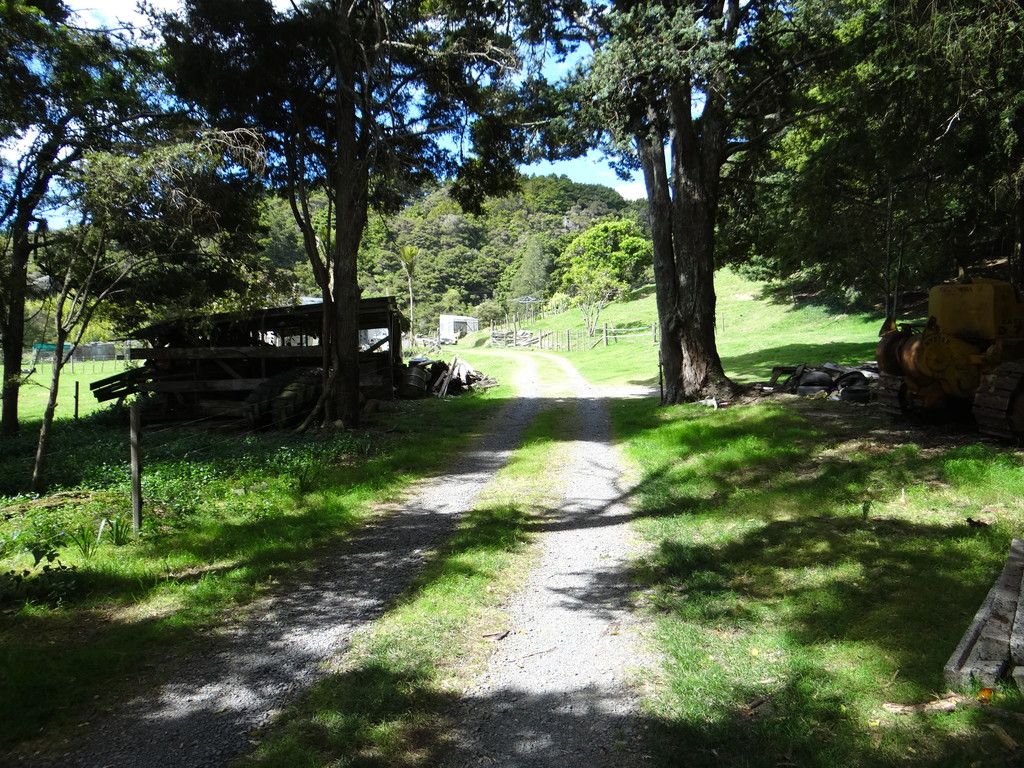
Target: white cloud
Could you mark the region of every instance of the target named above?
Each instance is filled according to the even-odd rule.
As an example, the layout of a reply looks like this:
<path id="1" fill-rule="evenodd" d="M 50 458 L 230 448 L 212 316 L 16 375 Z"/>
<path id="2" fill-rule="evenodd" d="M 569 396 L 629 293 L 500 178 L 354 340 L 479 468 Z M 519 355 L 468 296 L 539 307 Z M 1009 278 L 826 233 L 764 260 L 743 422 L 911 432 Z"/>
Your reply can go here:
<path id="1" fill-rule="evenodd" d="M 146 25 L 146 17 L 139 11 L 138 0 L 67 0 L 67 5 L 83 23 L 99 27 L 110 27 L 123 24 L 139 27 Z M 150 4 L 158 11 L 177 10 L 181 5 L 181 0 L 150 0 Z M 272 0 L 272 5 L 280 11 L 291 7 L 290 0 Z"/>
<path id="2" fill-rule="evenodd" d="M 99 27 L 111 27 L 123 24 L 139 27 L 146 25 L 146 18 L 140 11 L 136 0 L 68 0 L 67 5 L 84 24 Z M 179 0 L 153 0 L 152 5 L 157 10 L 172 10 L 180 6 Z"/>
<path id="3" fill-rule="evenodd" d="M 625 183 L 619 184 L 613 187 L 621 196 L 627 200 L 646 199 L 646 188 L 643 181 L 632 181 Z"/>

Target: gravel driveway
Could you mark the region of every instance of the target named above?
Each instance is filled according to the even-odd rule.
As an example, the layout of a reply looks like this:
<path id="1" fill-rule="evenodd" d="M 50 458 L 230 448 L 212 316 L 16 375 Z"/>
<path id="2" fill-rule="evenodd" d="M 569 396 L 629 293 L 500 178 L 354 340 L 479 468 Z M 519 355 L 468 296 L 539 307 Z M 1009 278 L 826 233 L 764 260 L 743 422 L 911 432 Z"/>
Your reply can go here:
<path id="1" fill-rule="evenodd" d="M 470 508 L 477 494 L 510 457 L 539 407 L 536 363 L 524 355 L 517 383 L 519 394 L 497 417 L 488 433 L 456 460 L 448 473 L 431 481 L 398 511 L 379 517 L 356 533 L 302 585 L 291 584 L 246 612 L 246 617 L 218 634 L 204 654 L 183 661 L 174 681 L 127 703 L 112 715 L 83 729 L 81 742 L 48 763 L 38 757 L 28 758 L 33 765 L 76 766 L 152 766 L 156 768 L 193 768 L 224 765 L 249 747 L 251 732 L 264 724 L 284 705 L 323 674 L 323 662 L 345 649 L 353 632 L 380 616 L 411 582 L 429 553 L 448 537 L 459 513 Z"/>
<path id="2" fill-rule="evenodd" d="M 454 768 L 473 766 L 580 768 L 603 766 L 622 768 L 644 764 L 643 725 L 637 711 L 638 695 L 626 678 L 644 663 L 645 653 L 637 635 L 627 571 L 631 548 L 621 463 L 610 438 L 610 424 L 604 402 L 563 357 L 540 354 L 547 364 L 562 366 L 565 378 L 575 392 L 578 414 L 571 445 L 573 458 L 563 474 L 564 500 L 558 509 L 551 510 L 541 524 L 541 562 L 509 606 L 509 634 L 495 651 L 482 678 L 471 689 L 458 717 L 459 729 L 446 765 Z"/>

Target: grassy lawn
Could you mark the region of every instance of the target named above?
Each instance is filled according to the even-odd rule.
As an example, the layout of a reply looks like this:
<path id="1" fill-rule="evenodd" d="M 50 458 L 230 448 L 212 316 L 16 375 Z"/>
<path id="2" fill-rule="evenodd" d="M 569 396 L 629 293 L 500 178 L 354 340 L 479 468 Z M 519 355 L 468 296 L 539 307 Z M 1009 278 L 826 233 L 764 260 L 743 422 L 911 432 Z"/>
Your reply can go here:
<path id="1" fill-rule="evenodd" d="M 63 369 L 58 392 L 58 402 L 55 419 L 69 419 L 73 417 L 74 409 L 74 395 L 75 381 L 79 383 L 80 398 L 79 403 L 79 415 L 83 417 L 106 406 L 97 402 L 89 389 L 89 384 L 97 380 L 111 376 L 124 370 L 124 363 L 119 361 L 91 362 L 76 363 L 74 374 L 69 365 Z M 48 397 L 52 367 L 51 363 L 40 363 L 35 366 L 35 371 L 21 389 L 19 395 L 19 414 L 22 419 L 29 422 L 41 419 Z"/>
<path id="2" fill-rule="evenodd" d="M 0 505 L 0 649 L 0 750 L 41 734 L 41 742 L 53 743 L 54 728 L 87 718 L 90 708 L 109 706 L 142 680 L 159 681 L 176 654 L 186 654 L 202 631 L 219 623 L 226 610 L 243 605 L 280 581 L 297 576 L 328 547 L 364 521 L 378 503 L 395 498 L 414 480 L 443 470 L 449 456 L 485 427 L 486 417 L 509 398 L 508 384 L 486 393 L 442 401 L 400 402 L 373 417 L 362 431 L 296 435 L 270 432 L 249 435 L 174 427 L 154 427 L 144 438 L 146 511 L 143 536 L 118 546 L 106 533 L 97 549 L 74 541 L 94 541 L 102 518 L 128 523 L 126 425 L 102 412 L 80 421 L 59 421 L 55 430 L 50 475 L 54 491 L 39 499 L 20 494 L 29 477 L 34 424 L 28 423 L 21 438 L 0 443 Z M 494 355 L 487 360 L 487 371 L 505 383 L 512 380 L 513 365 Z M 35 567 L 32 550 L 58 556 L 45 571 L 46 557 Z"/>
<path id="3" fill-rule="evenodd" d="M 762 285 L 723 269 L 716 273 L 718 345 L 727 373 L 740 381 L 767 379 L 773 366 L 804 363 L 817 364 L 828 362 L 847 364 L 873 359 L 881 318 L 868 314 L 837 314 L 813 305 L 795 307 L 762 300 Z M 622 339 L 605 347 L 600 344 L 593 349 L 568 353 L 570 359 L 590 381 L 600 384 L 658 384 L 658 352 L 651 337 L 642 336 Z M 657 321 L 654 295 L 632 301 L 612 303 L 602 314 L 601 322 L 613 327 L 635 326 L 641 331 Z M 527 325 L 530 329 L 560 331 L 582 328 L 581 314 L 576 310 L 567 311 Z M 470 345 L 483 340 L 487 333 L 480 333 L 462 343 Z"/>
<path id="4" fill-rule="evenodd" d="M 1018 453 L 970 443 L 970 438 L 944 439 L 887 431 L 869 408 L 822 402 L 777 403 L 713 411 L 693 405 L 661 409 L 651 401 L 616 402 L 614 412 L 617 433 L 640 474 L 635 503 L 639 531 L 653 550 L 639 565 L 639 582 L 650 602 L 656 647 L 665 655 L 663 673 L 650 708 L 661 765 L 676 765 L 683 754 L 687 765 L 773 766 L 1002 765 L 1012 759 L 988 725 L 997 723 L 1019 741 L 1024 739 L 1024 725 L 975 707 L 947 714 L 889 715 L 883 703 L 922 703 L 945 690 L 941 669 L 1002 566 L 1012 537 L 1024 533 L 1024 463 Z M 1020 694 L 1008 688 L 996 691 L 994 703 L 1003 708 L 1021 709 Z M 991 521 L 987 528 L 969 527 L 967 516 Z"/>
<path id="5" fill-rule="evenodd" d="M 558 439 L 573 416 L 572 406 L 563 404 L 542 412 L 527 431 L 524 443 L 460 522 L 454 537 L 441 549 L 397 607 L 389 611 L 367 634 L 358 635 L 337 670 L 302 697 L 271 729 L 256 753 L 244 765 L 261 768 L 303 766 L 435 766 L 444 749 L 445 733 L 452 729 L 461 688 L 484 668 L 489 640 L 506 626 L 502 604 L 524 579 L 536 554 L 529 546 L 534 513 L 557 502 L 553 480 L 565 445 Z"/>

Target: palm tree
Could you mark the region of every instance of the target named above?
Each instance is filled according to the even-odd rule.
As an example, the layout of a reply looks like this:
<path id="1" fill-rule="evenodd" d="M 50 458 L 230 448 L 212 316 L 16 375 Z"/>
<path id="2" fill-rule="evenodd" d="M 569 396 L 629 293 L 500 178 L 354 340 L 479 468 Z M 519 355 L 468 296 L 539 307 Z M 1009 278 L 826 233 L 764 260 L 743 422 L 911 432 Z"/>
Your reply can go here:
<path id="1" fill-rule="evenodd" d="M 405 245 L 400 248 L 398 252 L 398 257 L 403 267 L 408 280 L 409 300 L 410 338 L 411 344 L 415 344 L 414 316 L 413 277 L 417 260 L 420 254 L 420 249 L 412 245 Z"/>

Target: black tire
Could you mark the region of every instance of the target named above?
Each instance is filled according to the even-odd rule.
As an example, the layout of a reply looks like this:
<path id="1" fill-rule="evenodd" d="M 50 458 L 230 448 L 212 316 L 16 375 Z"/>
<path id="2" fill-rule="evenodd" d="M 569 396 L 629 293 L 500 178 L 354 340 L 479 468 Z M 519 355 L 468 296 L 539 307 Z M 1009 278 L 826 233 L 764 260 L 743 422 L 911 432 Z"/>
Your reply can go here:
<path id="1" fill-rule="evenodd" d="M 272 422 L 274 402 L 289 384 L 311 371 L 316 371 L 319 377 L 321 369 L 315 368 L 300 367 L 291 369 L 266 379 L 251 392 L 244 401 L 243 408 L 244 417 L 250 429 L 259 429 L 267 426 Z"/>
<path id="2" fill-rule="evenodd" d="M 297 374 L 280 392 L 271 403 L 271 420 L 275 428 L 282 429 L 294 425 L 311 412 L 321 395 L 323 374 L 320 368 L 297 369 Z"/>

